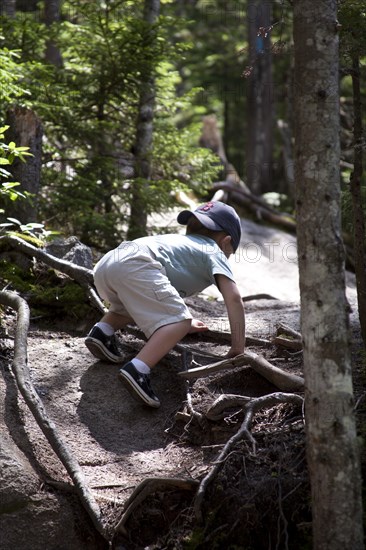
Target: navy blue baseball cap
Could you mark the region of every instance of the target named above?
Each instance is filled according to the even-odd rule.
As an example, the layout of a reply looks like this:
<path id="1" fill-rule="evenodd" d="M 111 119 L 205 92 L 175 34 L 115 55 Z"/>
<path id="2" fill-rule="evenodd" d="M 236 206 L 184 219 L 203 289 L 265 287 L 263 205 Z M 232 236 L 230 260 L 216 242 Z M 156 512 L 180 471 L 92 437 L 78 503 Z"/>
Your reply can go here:
<path id="1" fill-rule="evenodd" d="M 187 225 L 189 218 L 193 215 L 201 222 L 204 227 L 214 231 L 224 231 L 230 236 L 234 252 L 236 251 L 239 245 L 241 237 L 241 226 L 240 219 L 235 210 L 230 206 L 219 201 L 212 201 L 199 206 L 196 210 L 192 211 L 186 210 L 180 212 L 177 218 L 178 224 Z"/>

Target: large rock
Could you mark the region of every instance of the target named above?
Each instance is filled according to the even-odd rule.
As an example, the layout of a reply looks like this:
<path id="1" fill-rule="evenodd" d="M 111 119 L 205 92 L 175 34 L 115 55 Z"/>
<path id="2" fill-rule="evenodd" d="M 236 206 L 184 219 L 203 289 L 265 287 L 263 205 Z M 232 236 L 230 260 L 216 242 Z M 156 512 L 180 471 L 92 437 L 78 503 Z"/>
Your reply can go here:
<path id="1" fill-rule="evenodd" d="M 55 256 L 58 258 L 66 260 L 78 265 L 89 269 L 93 269 L 93 256 L 90 248 L 79 241 L 74 235 L 66 239 L 59 238 L 54 240 L 46 245 L 46 252 L 51 255 Z"/>
<path id="2" fill-rule="evenodd" d="M 86 549 L 95 550 L 105 547 L 100 537 L 91 526 L 90 522 L 76 497 L 43 485 L 42 480 L 30 462 L 37 464 L 26 432 L 23 428 L 17 402 L 17 393 L 14 381 L 2 359 L 0 365 L 2 375 L 0 382 L 0 550 L 63 550 L 82 550 Z M 53 453 L 50 447 L 49 453 Z"/>

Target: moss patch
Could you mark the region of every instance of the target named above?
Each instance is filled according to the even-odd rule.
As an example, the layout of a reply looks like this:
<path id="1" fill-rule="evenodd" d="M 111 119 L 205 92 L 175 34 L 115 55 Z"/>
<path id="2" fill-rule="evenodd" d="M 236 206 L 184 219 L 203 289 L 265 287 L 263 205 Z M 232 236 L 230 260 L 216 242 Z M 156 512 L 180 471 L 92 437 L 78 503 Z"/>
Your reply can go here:
<path id="1" fill-rule="evenodd" d="M 32 315 L 63 316 L 71 316 L 81 319 L 91 310 L 84 289 L 72 280 L 66 276 L 57 274 L 54 270 L 47 268 L 41 268 L 37 265 L 25 270 L 16 265 L 5 260 L 0 260 L 0 267 L 1 279 L 7 285 L 9 290 L 15 291 L 22 295 L 27 301 L 32 310 Z"/>

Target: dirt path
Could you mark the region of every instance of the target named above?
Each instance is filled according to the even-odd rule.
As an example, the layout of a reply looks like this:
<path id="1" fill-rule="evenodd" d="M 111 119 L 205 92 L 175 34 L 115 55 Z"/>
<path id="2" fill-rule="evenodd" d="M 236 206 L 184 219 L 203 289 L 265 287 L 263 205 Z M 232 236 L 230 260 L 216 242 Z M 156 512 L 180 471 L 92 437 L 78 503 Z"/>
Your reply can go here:
<path id="1" fill-rule="evenodd" d="M 110 365 L 95 360 L 83 344 L 84 335 L 67 328 L 42 327 L 34 321 L 28 334 L 29 362 L 32 379 L 49 415 L 79 462 L 107 521 L 111 524 L 116 522 L 127 499 L 138 484 L 148 477 L 172 477 L 200 479 L 212 465 L 219 445 L 233 433 L 233 427 L 222 425 L 215 431 L 207 433 L 207 445 L 202 446 L 203 435 L 197 442 L 187 440 L 176 427 L 175 414 L 183 410 L 186 399 L 186 384 L 177 374 L 182 368 L 179 355 L 173 351 L 153 373 L 152 382 L 163 406 L 157 410 L 143 407 L 132 399 L 118 380 L 118 366 Z M 279 300 L 257 300 L 246 303 L 247 334 L 262 338 L 272 337 L 279 323 L 284 323 L 299 331 L 300 320 L 297 265 L 292 256 L 294 239 L 280 232 L 256 226 L 247 221 L 240 251 L 231 263 L 243 295 L 262 293 L 270 294 Z M 253 395 L 267 393 L 276 390 L 245 366 L 234 373 L 224 373 L 193 385 L 194 403 L 199 408 L 205 400 L 226 392 Z M 25 450 L 33 465 L 47 478 L 60 481 L 69 481 L 64 469 L 49 447 L 22 400 L 18 399 L 20 415 L 29 443 Z M 215 290 L 211 288 L 205 295 L 188 301 L 194 315 L 216 330 L 229 330 L 223 303 L 215 300 Z M 296 374 L 302 374 L 301 358 L 295 362 L 287 361 L 273 347 L 269 349 L 251 348 L 282 368 L 289 369 Z M 229 347 L 191 337 L 190 343 L 200 351 L 204 350 L 223 356 Z M 120 340 L 122 350 L 128 360 L 143 343 L 134 337 L 125 334 Z M 351 318 L 352 326 L 357 326 L 356 296 L 353 277 L 349 276 L 348 295 L 353 311 Z"/>

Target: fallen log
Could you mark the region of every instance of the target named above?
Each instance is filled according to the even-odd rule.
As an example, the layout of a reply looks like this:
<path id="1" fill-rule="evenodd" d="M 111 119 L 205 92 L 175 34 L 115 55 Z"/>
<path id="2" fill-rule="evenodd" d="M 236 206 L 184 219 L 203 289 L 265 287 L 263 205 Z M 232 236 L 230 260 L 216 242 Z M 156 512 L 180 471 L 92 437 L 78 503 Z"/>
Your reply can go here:
<path id="1" fill-rule="evenodd" d="M 240 189 L 226 182 L 217 182 L 212 186 L 212 191 L 215 192 L 221 189 L 229 193 L 230 199 L 238 204 L 248 208 L 255 214 L 258 219 L 263 219 L 277 226 L 281 226 L 292 233 L 296 233 L 296 223 L 293 217 L 288 214 L 282 214 L 276 211 L 268 205 L 264 200 L 257 196 L 242 189 Z"/>

